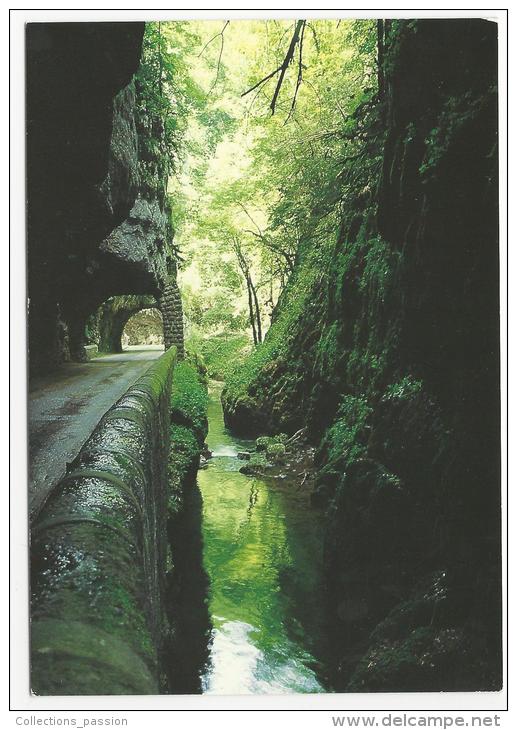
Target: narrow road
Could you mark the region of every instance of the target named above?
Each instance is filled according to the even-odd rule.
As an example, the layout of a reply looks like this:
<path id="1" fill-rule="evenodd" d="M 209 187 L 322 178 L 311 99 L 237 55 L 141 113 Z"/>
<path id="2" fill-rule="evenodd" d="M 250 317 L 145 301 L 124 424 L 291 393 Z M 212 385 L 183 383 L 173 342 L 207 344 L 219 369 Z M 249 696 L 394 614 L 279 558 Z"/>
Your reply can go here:
<path id="1" fill-rule="evenodd" d="M 86 363 L 66 363 L 52 374 L 32 379 L 29 386 L 28 404 L 29 460 L 29 510 L 31 517 L 37 512 L 53 485 L 57 483 L 66 472 L 66 464 L 73 460 L 104 414 L 146 370 L 152 362 L 163 353 L 163 346 L 135 346 L 127 348 L 123 353 L 96 358 Z"/>

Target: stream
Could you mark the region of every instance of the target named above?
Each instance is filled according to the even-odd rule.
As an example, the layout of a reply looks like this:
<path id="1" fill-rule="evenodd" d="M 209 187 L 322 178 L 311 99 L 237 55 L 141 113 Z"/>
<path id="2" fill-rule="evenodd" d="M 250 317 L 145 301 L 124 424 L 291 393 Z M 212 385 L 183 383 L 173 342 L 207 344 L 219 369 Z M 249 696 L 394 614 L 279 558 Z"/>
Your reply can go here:
<path id="1" fill-rule="evenodd" d="M 323 523 L 321 514 L 310 505 L 308 490 L 300 486 L 301 478 L 262 478 L 246 476 L 238 471 L 245 462 L 237 457 L 238 452 L 252 449 L 255 442 L 236 439 L 225 429 L 220 399 L 222 383 L 211 382 L 209 392 L 209 430 L 207 441 L 212 457 L 197 476 L 202 498 L 202 526 L 204 567 L 209 577 L 209 609 L 212 627 L 208 661 L 202 676 L 202 692 L 214 694 L 267 694 L 325 692 L 325 667 L 317 658 L 325 655 L 325 631 L 320 583 L 322 571 Z"/>

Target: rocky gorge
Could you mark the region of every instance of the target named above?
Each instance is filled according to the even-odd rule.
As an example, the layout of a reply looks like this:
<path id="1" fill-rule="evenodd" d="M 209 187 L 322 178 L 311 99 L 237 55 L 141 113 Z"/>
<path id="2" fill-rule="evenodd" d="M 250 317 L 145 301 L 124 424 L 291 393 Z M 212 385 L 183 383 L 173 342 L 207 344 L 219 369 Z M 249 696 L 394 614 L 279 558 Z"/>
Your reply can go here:
<path id="1" fill-rule="evenodd" d="M 322 264 L 309 242 L 301 251 L 295 272 L 281 298 L 266 342 L 245 373 L 231 377 L 223 394 L 226 424 L 239 432 L 291 433 L 306 427 L 309 441 L 316 445 L 318 473 L 313 500 L 327 508 L 326 565 L 329 610 L 335 633 L 334 669 L 338 688 L 351 691 L 442 690 L 498 689 L 501 681 L 501 662 L 499 395 L 497 116 L 497 26 L 489 21 L 382 21 L 379 26 L 381 107 L 363 110 L 365 165 L 350 165 L 337 242 Z"/>
<path id="2" fill-rule="evenodd" d="M 73 395 L 73 377 L 91 377 L 91 370 L 63 370 L 64 363 L 84 363 L 92 347 L 99 356 L 86 365 L 108 372 L 109 357 L 141 357 L 129 348 L 163 342 L 165 351 L 106 412 L 43 500 L 32 522 L 33 689 L 42 694 L 138 694 L 209 692 L 383 692 L 500 691 L 502 684 L 502 651 L 497 24 L 486 19 L 356 21 L 274 24 L 226 22 L 216 35 L 194 23 L 103 23 L 29 24 L 27 31 L 28 320 L 30 383 L 68 382 L 68 402 L 49 412 L 46 434 L 67 418 L 79 417 L 89 394 Z M 244 64 L 241 43 L 249 50 L 245 73 L 232 69 L 232 58 Z M 173 132 L 188 152 L 170 154 Z M 271 73 L 260 53 L 270 54 L 279 66 Z M 256 98 L 268 113 L 250 114 Z M 257 96 L 244 111 L 243 100 L 252 90 Z"/>

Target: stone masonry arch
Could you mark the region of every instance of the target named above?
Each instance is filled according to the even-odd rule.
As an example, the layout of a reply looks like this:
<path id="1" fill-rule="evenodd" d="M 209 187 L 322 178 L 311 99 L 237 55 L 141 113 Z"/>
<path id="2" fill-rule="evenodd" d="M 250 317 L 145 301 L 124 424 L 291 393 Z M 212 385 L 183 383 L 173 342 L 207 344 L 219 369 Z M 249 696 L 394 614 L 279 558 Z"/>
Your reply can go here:
<path id="1" fill-rule="evenodd" d="M 157 308 L 161 310 L 163 320 L 164 340 L 165 350 L 175 344 L 179 359 L 183 359 L 185 352 L 184 347 L 183 314 L 180 290 L 175 277 L 171 277 L 166 281 L 159 299 L 151 295 L 121 295 L 112 297 L 102 304 L 97 311 L 94 327 L 95 332 L 93 337 L 96 341 L 101 352 L 122 352 L 122 333 L 127 322 L 133 315 L 144 309 Z"/>
<path id="2" fill-rule="evenodd" d="M 164 345 L 163 317 L 159 307 L 143 308 L 129 318 L 123 330 L 122 337 L 122 344 L 123 348 L 130 346 L 149 345 L 155 346 Z"/>

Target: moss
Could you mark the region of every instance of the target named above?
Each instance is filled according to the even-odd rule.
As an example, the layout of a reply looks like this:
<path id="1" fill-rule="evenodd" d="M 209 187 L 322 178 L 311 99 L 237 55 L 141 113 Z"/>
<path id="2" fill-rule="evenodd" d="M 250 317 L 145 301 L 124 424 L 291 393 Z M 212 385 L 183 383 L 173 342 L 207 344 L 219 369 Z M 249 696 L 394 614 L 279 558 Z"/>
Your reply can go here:
<path id="1" fill-rule="evenodd" d="M 184 426 L 194 434 L 199 445 L 203 444 L 207 431 L 207 411 L 208 399 L 207 388 L 202 375 L 193 363 L 182 361 L 176 365 L 173 377 L 171 401 L 171 418 L 173 423 Z"/>
<path id="2" fill-rule="evenodd" d="M 183 492 L 189 476 L 196 468 L 208 428 L 207 415 L 208 395 L 205 374 L 197 361 L 185 360 L 176 365 L 173 377 L 171 403 L 170 447 L 168 465 L 169 486 L 170 488 L 168 501 L 169 515 L 177 514 L 182 507 Z"/>
<path id="3" fill-rule="evenodd" d="M 155 679 L 142 659 L 132 651 L 125 642 L 111 635 L 109 631 L 100 630 L 87 623 L 75 620 L 47 618 L 33 621 L 31 633 L 32 663 L 32 690 L 37 695 L 66 695 L 70 694 L 97 695 L 157 694 L 159 690 Z"/>
<path id="4" fill-rule="evenodd" d="M 251 454 L 249 461 L 243 466 L 239 470 L 242 474 L 252 475 L 257 473 L 261 473 L 266 468 L 268 464 L 265 452 L 256 452 Z"/>
<path id="5" fill-rule="evenodd" d="M 160 573 L 164 569 L 166 482 L 161 457 L 168 434 L 162 431 L 176 351 L 172 348 L 162 355 L 106 415 L 83 447 L 71 470 L 53 490 L 34 523 L 32 531 L 32 674 L 34 691 L 41 694 L 141 694 L 157 692 L 159 671 L 158 653 L 162 651 L 169 628 L 163 610 Z"/>
<path id="6" fill-rule="evenodd" d="M 296 378 L 292 368 L 288 374 L 285 365 L 292 360 L 292 350 L 303 335 L 303 316 L 305 312 L 314 310 L 314 302 L 319 299 L 315 293 L 322 285 L 321 271 L 326 266 L 325 255 L 334 242 L 328 237 L 321 241 L 321 247 L 307 248 L 299 252 L 300 264 L 292 276 L 282 295 L 281 303 L 277 308 L 277 316 L 269 330 L 263 343 L 255 347 L 246 359 L 228 373 L 222 399 L 225 418 L 229 425 L 243 432 L 242 426 L 250 422 L 250 414 L 258 429 L 265 424 L 265 419 L 260 419 L 260 413 L 268 410 L 268 404 L 271 395 L 268 391 L 269 385 L 274 379 L 279 385 L 287 386 Z M 291 420 L 287 412 L 285 421 Z"/>
<path id="7" fill-rule="evenodd" d="M 333 368 L 336 361 L 339 357 L 339 326 L 336 321 L 329 326 L 323 329 L 319 342 L 316 349 L 316 360 L 318 371 L 323 373 L 327 372 Z"/>
<path id="8" fill-rule="evenodd" d="M 388 245 L 381 237 L 378 236 L 369 240 L 365 246 L 364 267 L 362 275 L 359 282 L 359 291 L 364 294 L 367 294 L 370 302 L 383 303 L 388 292 L 388 289 L 393 280 L 393 272 L 400 255 L 391 249 Z"/>
<path id="9" fill-rule="evenodd" d="M 364 397 L 344 396 L 339 407 L 336 420 L 326 433 L 324 444 L 327 454 L 327 468 L 333 469 L 337 463 L 341 464 L 350 463 L 363 455 L 366 449 L 367 422 L 372 410 Z"/>
<path id="10" fill-rule="evenodd" d="M 278 462 L 282 460 L 286 453 L 286 448 L 284 444 L 280 443 L 273 443 L 268 446 L 266 452 L 267 458 L 273 461 Z"/>
<path id="11" fill-rule="evenodd" d="M 124 539 L 99 524 L 72 522 L 46 530 L 34 541 L 33 588 L 34 594 L 32 612 L 32 665 L 33 687 L 39 694 L 99 694 L 101 686 L 106 694 L 155 692 L 150 686 L 157 676 L 157 648 L 144 606 L 141 586 L 145 585 L 147 596 L 154 591 L 139 564 L 135 564 L 135 555 L 142 557 L 136 540 Z M 120 672 L 119 661 L 130 656 L 136 669 L 131 679 L 129 671 Z M 46 676 L 50 670 L 57 672 L 52 676 Z M 42 631 L 52 625 L 52 632 Z M 158 597 L 155 592 L 152 602 Z"/>
<path id="12" fill-rule="evenodd" d="M 270 436 L 261 436 L 257 438 L 255 442 L 257 452 L 264 451 L 269 451 L 274 447 L 278 446 L 283 447 L 282 452 L 283 454 L 285 451 L 285 445 L 288 440 L 288 436 L 284 433 L 274 435 Z"/>
<path id="13" fill-rule="evenodd" d="M 199 443 L 193 431 L 187 427 L 175 424 L 172 424 L 170 431 L 171 439 L 171 444 L 169 458 L 169 477 L 174 483 L 179 485 L 184 479 L 199 456 L 200 450 Z"/>
<path id="14" fill-rule="evenodd" d="M 405 640 L 392 642 L 386 641 L 378 645 L 364 656 L 359 663 L 351 679 L 347 689 L 351 691 L 368 691 L 381 688 L 385 691 L 400 691 L 400 687 L 404 687 L 405 691 L 422 689 L 426 684 L 426 677 L 428 664 L 432 664 L 429 651 L 437 637 L 437 631 L 431 627 L 421 627 L 413 630 Z"/>
<path id="15" fill-rule="evenodd" d="M 490 87 L 487 93 L 477 96 L 470 90 L 458 96 L 450 96 L 446 101 L 442 113 L 438 119 L 436 125 L 429 132 L 425 140 L 426 151 L 424 159 L 419 169 L 420 174 L 425 177 L 435 173 L 440 164 L 466 126 L 480 115 L 484 107 L 491 103 L 491 96 L 496 94 L 498 90 L 494 87 Z"/>
<path id="16" fill-rule="evenodd" d="M 242 473 L 252 475 L 257 473 L 262 474 L 266 468 L 285 463 L 285 459 L 288 449 L 288 438 L 286 434 L 282 433 L 274 436 L 261 436 L 256 439 L 256 451 L 252 452 L 247 463 L 240 470 Z"/>
<path id="17" fill-rule="evenodd" d="M 399 400 L 398 401 L 408 400 L 422 392 L 423 384 L 421 380 L 416 380 L 408 375 L 403 378 L 399 381 L 388 386 L 383 397 L 383 402 Z"/>

